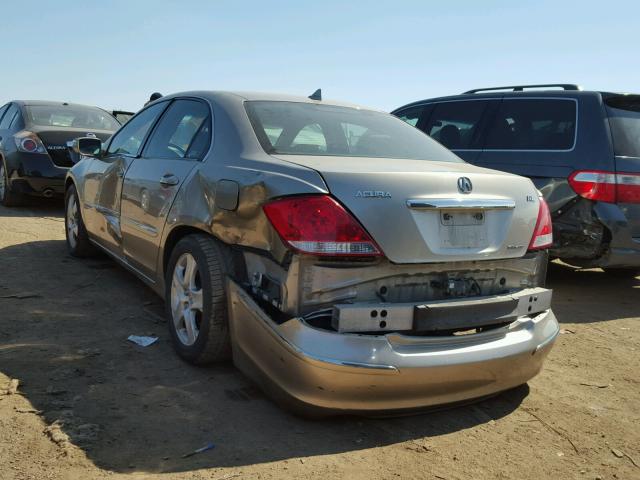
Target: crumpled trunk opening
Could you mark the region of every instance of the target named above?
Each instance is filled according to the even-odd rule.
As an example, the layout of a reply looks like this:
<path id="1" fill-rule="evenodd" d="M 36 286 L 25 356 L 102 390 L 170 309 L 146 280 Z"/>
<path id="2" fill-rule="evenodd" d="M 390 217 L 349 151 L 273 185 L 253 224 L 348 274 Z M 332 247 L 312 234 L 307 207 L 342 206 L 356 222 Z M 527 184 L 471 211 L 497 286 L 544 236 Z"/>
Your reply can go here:
<path id="1" fill-rule="evenodd" d="M 529 254 L 521 259 L 422 265 L 396 265 L 385 259 L 370 261 L 357 261 L 324 259 L 294 254 L 287 266 L 281 266 L 272 260 L 253 253 L 245 253 L 249 281 L 244 288 L 276 323 L 282 323 L 293 317 L 299 317 L 310 326 L 329 331 L 343 333 L 376 334 L 395 332 L 411 335 L 432 335 L 437 336 L 476 333 L 507 325 L 523 315 L 534 314 L 549 308 L 550 290 L 535 288 L 543 285 L 546 272 L 546 253 Z"/>

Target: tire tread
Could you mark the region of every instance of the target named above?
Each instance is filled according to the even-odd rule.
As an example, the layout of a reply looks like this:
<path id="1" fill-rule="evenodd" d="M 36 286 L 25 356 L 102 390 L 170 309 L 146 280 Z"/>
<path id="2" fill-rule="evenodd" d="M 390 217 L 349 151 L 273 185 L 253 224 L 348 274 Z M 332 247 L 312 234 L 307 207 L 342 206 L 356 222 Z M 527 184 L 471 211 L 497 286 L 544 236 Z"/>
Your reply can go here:
<path id="1" fill-rule="evenodd" d="M 206 234 L 193 233 L 182 238 L 176 245 L 171 255 L 165 283 L 166 291 L 165 300 L 168 320 L 174 342 L 176 344 L 178 353 L 189 362 L 198 365 L 202 365 L 229 360 L 231 356 L 231 345 L 228 315 L 226 289 L 226 278 L 228 274 L 234 271 L 232 255 L 229 248 L 219 242 L 214 238 Z M 200 350 L 185 353 L 185 348 L 180 345 L 174 333 L 170 308 L 170 293 L 173 271 L 179 254 L 189 251 L 193 256 L 194 250 L 200 250 L 206 260 L 206 265 L 199 265 L 200 275 L 207 274 L 210 287 L 207 300 L 203 298 L 203 305 L 209 304 L 207 336 L 202 345 Z"/>

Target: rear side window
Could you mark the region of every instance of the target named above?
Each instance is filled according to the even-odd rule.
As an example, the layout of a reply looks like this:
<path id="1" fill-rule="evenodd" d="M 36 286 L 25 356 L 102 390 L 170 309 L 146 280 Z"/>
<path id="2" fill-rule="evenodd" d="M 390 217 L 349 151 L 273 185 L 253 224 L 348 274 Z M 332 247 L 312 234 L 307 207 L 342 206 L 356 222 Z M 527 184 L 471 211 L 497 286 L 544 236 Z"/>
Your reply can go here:
<path id="1" fill-rule="evenodd" d="M 144 157 L 169 159 L 192 158 L 190 150 L 193 143 L 198 143 L 197 149 L 202 153 L 204 149 L 202 145 L 202 138 L 197 142 L 193 142 L 209 119 L 209 109 L 204 103 L 193 100 L 178 100 L 173 102 L 161 119 L 151 136 L 144 153 Z"/>
<path id="2" fill-rule="evenodd" d="M 501 104 L 488 131 L 484 149 L 513 150 L 569 150 L 573 148 L 575 142 L 576 120 L 576 101 L 569 99 L 504 99 Z"/>
<path id="3" fill-rule="evenodd" d="M 473 148 L 474 142 L 477 136 L 480 123 L 487 108 L 488 101 L 461 101 L 459 102 L 445 102 L 436 105 L 424 130 L 430 136 L 449 149 L 466 149 Z"/>
<path id="4" fill-rule="evenodd" d="M 636 157 L 640 158 L 640 96 L 634 95 L 613 97 L 605 100 L 607 112 L 613 140 L 614 151 L 616 156 Z"/>
<path id="5" fill-rule="evenodd" d="M 0 122 L 0 129 L 8 129 L 14 119 L 18 113 L 18 109 L 15 104 L 11 104 Z"/>
<path id="6" fill-rule="evenodd" d="M 425 106 L 421 106 L 417 107 L 413 107 L 399 112 L 395 112 L 394 115 L 412 126 L 416 127 L 424 110 Z"/>

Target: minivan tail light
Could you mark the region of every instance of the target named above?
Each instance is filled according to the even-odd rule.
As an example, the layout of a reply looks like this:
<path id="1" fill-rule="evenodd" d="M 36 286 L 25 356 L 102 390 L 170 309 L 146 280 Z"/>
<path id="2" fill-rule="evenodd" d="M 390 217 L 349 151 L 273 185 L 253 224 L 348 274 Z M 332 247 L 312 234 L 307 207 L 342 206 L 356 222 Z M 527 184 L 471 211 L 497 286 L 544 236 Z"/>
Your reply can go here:
<path id="1" fill-rule="evenodd" d="M 585 198 L 591 200 L 609 203 L 640 203 L 640 174 L 636 173 L 614 172 L 604 171 L 586 170 L 584 171 L 575 171 L 569 177 L 569 183 L 576 193 Z"/>
<path id="2" fill-rule="evenodd" d="M 539 208 L 538 215 L 532 238 L 528 248 L 528 250 L 537 250 L 549 248 L 553 244 L 552 223 L 549 207 L 544 198 L 540 197 L 539 200 Z"/>
<path id="3" fill-rule="evenodd" d="M 353 216 L 339 203 L 329 195 L 305 195 L 301 196 L 287 197 L 270 202 L 263 206 L 265 214 L 285 244 L 300 252 L 324 256 L 381 256 L 382 252 L 370 236 Z"/>
<path id="4" fill-rule="evenodd" d="M 617 201 L 621 203 L 640 203 L 640 174 L 636 173 L 625 173 L 619 172 L 616 174 L 617 182 Z"/>

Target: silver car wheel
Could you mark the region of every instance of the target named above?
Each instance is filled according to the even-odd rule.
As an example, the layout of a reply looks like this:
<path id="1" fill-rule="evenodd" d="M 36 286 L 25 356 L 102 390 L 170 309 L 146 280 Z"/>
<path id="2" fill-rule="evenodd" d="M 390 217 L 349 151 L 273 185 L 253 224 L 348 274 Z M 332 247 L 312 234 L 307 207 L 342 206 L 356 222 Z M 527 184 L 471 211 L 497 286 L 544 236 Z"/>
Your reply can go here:
<path id="1" fill-rule="evenodd" d="M 79 227 L 78 210 L 78 206 L 75 195 L 71 194 L 69 197 L 67 205 L 66 218 L 67 237 L 69 245 L 72 249 L 76 248 L 78 240 Z"/>
<path id="2" fill-rule="evenodd" d="M 5 191 L 6 185 L 4 164 L 0 163 L 0 201 L 3 201 L 5 196 Z"/>
<path id="3" fill-rule="evenodd" d="M 171 293 L 171 310 L 173 323 L 177 336 L 181 343 L 187 346 L 193 345 L 197 341 L 200 331 L 200 326 L 203 316 L 203 294 L 197 262 L 191 254 L 185 253 L 179 257 L 175 265 L 172 278 Z"/>

